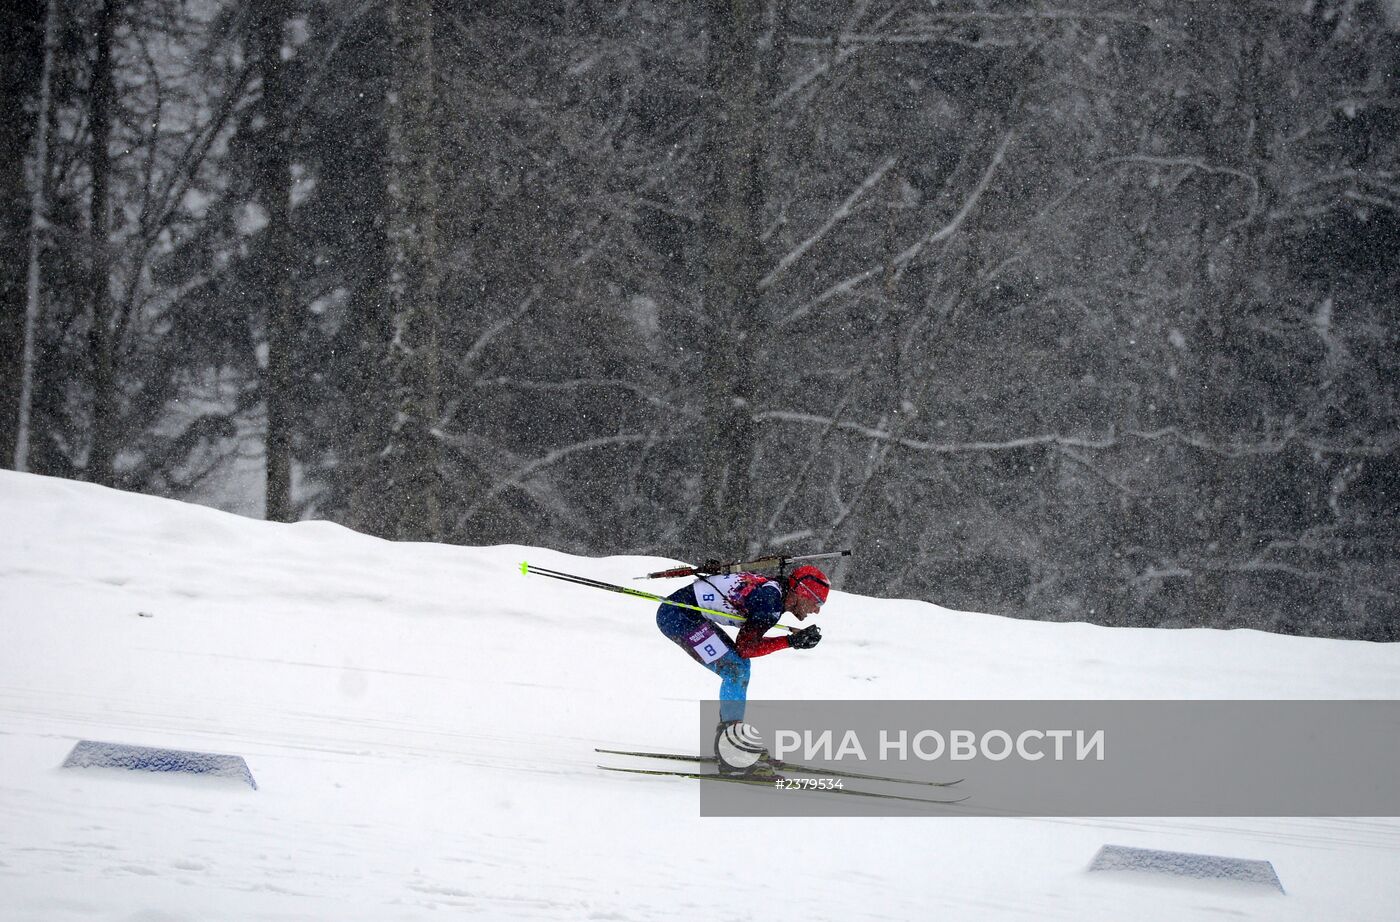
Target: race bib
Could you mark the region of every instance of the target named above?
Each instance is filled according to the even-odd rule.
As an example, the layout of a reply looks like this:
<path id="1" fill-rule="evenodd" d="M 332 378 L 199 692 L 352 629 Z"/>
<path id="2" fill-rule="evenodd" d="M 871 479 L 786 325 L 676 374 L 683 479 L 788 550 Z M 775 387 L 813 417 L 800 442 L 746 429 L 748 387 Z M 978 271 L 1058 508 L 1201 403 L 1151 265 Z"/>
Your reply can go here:
<path id="1" fill-rule="evenodd" d="M 728 652 L 728 646 L 717 636 L 713 627 L 707 624 L 687 636 L 687 641 L 700 659 L 707 666 L 722 657 Z"/>
<path id="2" fill-rule="evenodd" d="M 741 622 L 747 613 L 743 608 L 745 601 L 753 591 L 769 582 L 765 577 L 750 574 L 731 574 L 703 577 L 692 585 L 699 607 L 723 614 L 704 613 L 705 617 L 713 623 L 731 625 Z M 725 614 L 738 616 L 734 618 L 725 618 Z"/>

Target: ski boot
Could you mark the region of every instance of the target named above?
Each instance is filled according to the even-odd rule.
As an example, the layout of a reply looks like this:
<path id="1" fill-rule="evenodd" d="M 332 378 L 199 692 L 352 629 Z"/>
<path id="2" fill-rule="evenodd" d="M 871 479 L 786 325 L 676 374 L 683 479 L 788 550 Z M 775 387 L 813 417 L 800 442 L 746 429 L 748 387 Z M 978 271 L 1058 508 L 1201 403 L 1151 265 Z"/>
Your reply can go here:
<path id="1" fill-rule="evenodd" d="M 717 728 L 714 746 L 717 767 L 720 774 L 741 776 L 776 777 L 767 750 L 763 745 L 760 733 L 753 726 L 741 721 L 720 722 Z"/>

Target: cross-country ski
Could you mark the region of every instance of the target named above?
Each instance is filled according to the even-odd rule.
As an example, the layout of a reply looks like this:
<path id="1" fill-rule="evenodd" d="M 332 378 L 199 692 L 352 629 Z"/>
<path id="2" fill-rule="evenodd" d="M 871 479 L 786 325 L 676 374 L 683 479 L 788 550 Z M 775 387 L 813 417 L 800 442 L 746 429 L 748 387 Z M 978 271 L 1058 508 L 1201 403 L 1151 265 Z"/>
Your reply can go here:
<path id="1" fill-rule="evenodd" d="M 817 774 L 872 781 L 892 782 L 917 786 L 950 787 L 960 784 L 963 779 L 943 780 L 938 781 L 904 778 L 832 768 L 770 758 L 765 761 L 774 771 Z M 660 752 L 621 750 L 602 748 L 595 748 L 595 752 L 599 753 L 671 761 L 693 762 L 708 765 L 715 765 L 717 760 L 712 756 Z"/>
<path id="2" fill-rule="evenodd" d="M 853 796 L 879 800 L 946 806 L 962 803 L 970 798 L 966 795 L 957 798 L 939 799 L 842 787 L 802 787 L 792 790 L 784 790 L 785 776 L 737 775 L 714 772 L 694 772 L 599 765 L 598 768 L 606 771 L 650 776 L 743 784 L 774 789 L 776 794 L 795 797 L 811 795 Z"/>

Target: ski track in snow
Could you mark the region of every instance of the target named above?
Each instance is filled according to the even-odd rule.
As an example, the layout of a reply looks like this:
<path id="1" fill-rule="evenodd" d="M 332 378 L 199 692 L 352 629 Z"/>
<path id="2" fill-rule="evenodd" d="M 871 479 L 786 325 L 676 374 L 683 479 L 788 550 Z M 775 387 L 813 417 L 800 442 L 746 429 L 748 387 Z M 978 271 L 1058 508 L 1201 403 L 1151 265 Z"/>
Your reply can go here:
<path id="1" fill-rule="evenodd" d="M 645 558 L 577 559 L 546 550 L 386 544 L 322 522 L 280 526 L 70 482 L 0 472 L 0 503 L 10 521 L 0 552 L 0 920 L 420 919 L 455 915 L 538 920 L 855 919 L 1393 919 L 1400 892 L 1400 820 L 1372 819 L 699 818 L 696 783 L 598 773 L 593 747 L 692 750 L 697 700 L 713 696 L 716 682 L 656 634 L 648 604 L 518 575 L 520 559 L 621 583 L 660 564 Z M 1207 631 L 1153 632 L 1033 623 L 837 593 L 821 617 L 828 637 L 816 652 L 769 657 L 755 664 L 752 697 L 945 698 L 1398 697 L 1400 650 L 1392 646 Z M 1085 871 L 1101 844 L 1110 843 L 1272 860 L 1288 894 Z M 223 780 L 57 768 L 79 738 L 234 753 L 246 757 L 260 790 Z"/>

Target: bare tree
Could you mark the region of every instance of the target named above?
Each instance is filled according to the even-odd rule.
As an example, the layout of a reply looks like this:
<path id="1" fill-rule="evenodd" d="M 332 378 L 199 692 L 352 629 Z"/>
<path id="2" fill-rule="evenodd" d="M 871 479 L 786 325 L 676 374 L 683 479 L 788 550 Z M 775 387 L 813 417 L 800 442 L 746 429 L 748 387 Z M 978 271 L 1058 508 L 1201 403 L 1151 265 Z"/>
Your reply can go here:
<path id="1" fill-rule="evenodd" d="M 22 371 L 27 310 L 25 239 L 33 225 L 32 187 L 27 183 L 35 139 L 35 121 L 30 117 L 39 88 L 42 53 L 43 9 L 36 4 L 9 4 L 0 9 L 0 29 L 7 37 L 6 53 L 0 63 L 0 457 L 6 465 L 14 458 L 22 397 Z"/>
<path id="2" fill-rule="evenodd" d="M 441 485 L 441 447 L 437 430 L 440 413 L 440 318 L 437 237 L 437 134 L 434 113 L 434 20 L 431 0 L 393 0 L 390 5 L 393 69 L 386 101 L 389 153 L 387 191 L 388 213 L 389 278 L 386 290 L 394 326 L 389 358 L 397 415 L 386 451 L 397 536 L 402 539 L 437 540 L 442 534 Z"/>
<path id="3" fill-rule="evenodd" d="M 48 144 L 50 99 L 57 30 L 58 0 L 47 0 L 45 16 L 43 54 L 34 133 L 34 150 L 30 181 L 31 185 L 26 284 L 26 304 L 20 372 L 20 389 L 14 447 L 14 471 L 28 471 L 35 368 L 42 296 L 40 255 L 42 234 L 46 223 L 46 187 L 49 164 Z"/>
<path id="4" fill-rule="evenodd" d="M 699 542 L 708 554 L 746 545 L 753 527 L 750 492 L 756 432 L 753 409 L 763 329 L 758 308 L 762 275 L 761 224 L 764 207 L 761 84 L 755 52 L 763 6 L 756 0 L 709 0 L 706 6 L 709 29 L 706 68 L 707 105 L 705 123 L 702 237 L 703 281 L 703 429 Z"/>
<path id="5" fill-rule="evenodd" d="M 114 483 L 113 463 L 119 436 L 119 412 L 116 343 L 116 319 L 111 289 L 111 156 L 109 148 L 115 99 L 113 72 L 114 35 L 124 0 L 104 0 L 96 15 L 93 62 L 90 75 L 87 103 L 90 135 L 88 161 L 91 183 L 89 203 L 89 278 L 88 287 L 90 380 L 91 384 L 91 440 L 86 468 L 89 479 L 106 486 Z"/>
<path id="6" fill-rule="evenodd" d="M 296 518 L 292 502 L 292 356 L 295 340 L 293 294 L 293 261 L 291 227 L 291 170 L 288 113 L 290 103 L 284 58 L 284 26 L 288 11 L 286 0 L 254 0 L 252 18 L 254 54 L 262 85 L 259 110 L 262 117 L 260 153 L 254 172 L 255 191 L 262 201 L 268 219 L 261 242 L 261 289 L 268 305 L 266 323 L 268 358 L 264 387 L 267 421 L 265 441 L 265 515 L 268 520 L 287 522 Z"/>

